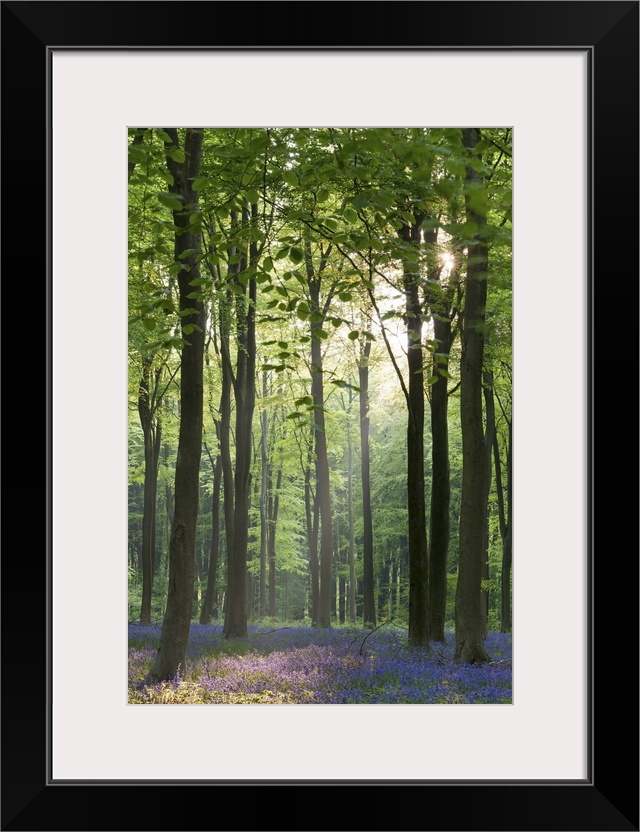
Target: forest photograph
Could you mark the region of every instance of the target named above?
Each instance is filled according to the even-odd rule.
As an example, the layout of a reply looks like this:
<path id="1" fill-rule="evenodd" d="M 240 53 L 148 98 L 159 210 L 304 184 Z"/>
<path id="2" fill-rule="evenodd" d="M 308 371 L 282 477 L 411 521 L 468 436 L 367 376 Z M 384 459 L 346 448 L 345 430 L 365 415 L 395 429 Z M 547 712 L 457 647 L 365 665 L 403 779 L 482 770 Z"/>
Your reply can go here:
<path id="1" fill-rule="evenodd" d="M 129 127 L 128 132 L 128 702 L 132 704 L 513 704 L 512 677 L 512 128 L 464 127 Z"/>

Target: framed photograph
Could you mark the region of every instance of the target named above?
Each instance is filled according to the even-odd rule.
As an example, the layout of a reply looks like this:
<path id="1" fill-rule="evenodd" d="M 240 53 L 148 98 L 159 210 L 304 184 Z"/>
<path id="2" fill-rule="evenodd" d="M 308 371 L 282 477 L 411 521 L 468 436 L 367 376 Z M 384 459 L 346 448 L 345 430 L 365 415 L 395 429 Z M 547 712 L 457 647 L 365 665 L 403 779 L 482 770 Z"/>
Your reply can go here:
<path id="1" fill-rule="evenodd" d="M 12 298 L 8 311 L 42 298 L 43 357 L 28 359 L 44 365 L 46 429 L 44 495 L 36 511 L 47 518 L 43 545 L 6 549 L 3 565 L 4 639 L 2 830 L 230 829 L 247 830 L 638 830 L 637 547 L 626 511 L 628 436 L 637 434 L 636 395 L 626 401 L 628 355 L 637 355 L 638 213 L 638 2 L 241 2 L 195 2 L 2 2 L 5 286 L 30 285 L 25 299 Z M 513 133 L 514 560 L 514 703 L 493 708 L 411 705 L 254 708 L 135 708 L 126 703 L 126 610 L 127 484 L 127 129 L 144 125 L 189 126 L 512 127 Z M 33 474 L 25 471 L 24 493 L 33 492 Z"/>

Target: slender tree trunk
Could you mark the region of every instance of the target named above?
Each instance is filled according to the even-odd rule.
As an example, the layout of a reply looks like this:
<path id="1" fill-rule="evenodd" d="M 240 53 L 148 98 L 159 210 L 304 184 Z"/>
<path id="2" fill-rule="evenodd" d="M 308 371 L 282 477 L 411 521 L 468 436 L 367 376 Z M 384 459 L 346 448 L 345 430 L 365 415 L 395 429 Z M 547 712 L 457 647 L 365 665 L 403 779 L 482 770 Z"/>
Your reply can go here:
<path id="1" fill-rule="evenodd" d="M 191 618 L 195 563 L 195 536 L 198 513 L 199 475 L 202 444 L 203 404 L 203 364 L 205 333 L 205 309 L 202 301 L 190 297 L 194 290 L 193 281 L 198 279 L 201 235 L 190 233 L 189 212 L 198 206 L 198 193 L 192 190 L 193 179 L 199 175 L 203 133 L 202 129 L 187 129 L 184 147 L 185 161 L 180 164 L 167 155 L 167 166 L 174 180 L 171 190 L 182 202 L 185 209 L 173 212 L 175 226 L 180 230 L 175 237 L 175 261 L 184 263 L 189 269 L 181 272 L 178 278 L 180 310 L 196 310 L 181 317 L 182 334 L 185 341 L 181 354 L 179 442 L 175 476 L 175 512 L 169 551 L 169 589 L 158 651 L 151 673 L 152 677 L 162 679 L 172 678 L 185 669 L 186 654 Z M 179 146 L 178 129 L 166 128 L 174 146 Z"/>
<path id="2" fill-rule="evenodd" d="M 511 505 L 512 497 L 512 427 L 509 421 L 506 468 L 507 474 L 507 506 L 505 511 L 502 487 L 500 462 L 497 435 L 494 441 L 494 461 L 496 472 L 496 485 L 498 496 L 498 508 L 500 529 L 502 544 L 501 595 L 501 632 L 512 632 L 511 587 L 512 550 L 512 509 Z"/>
<path id="3" fill-rule="evenodd" d="M 224 635 L 226 639 L 247 638 L 247 587 L 246 576 L 249 524 L 249 510 L 251 475 L 252 441 L 252 425 L 255 402 L 255 376 L 256 354 L 255 320 L 256 282 L 253 275 L 248 281 L 248 298 L 245 294 L 237 296 L 238 344 L 238 353 L 234 388 L 236 405 L 236 458 L 234 502 L 233 546 L 230 555 Z M 245 261 L 240 267 L 240 273 L 248 265 L 255 265 L 257 258 L 255 244 L 251 242 L 251 253 L 249 263 Z M 249 211 L 243 207 L 243 222 L 246 227 L 249 223 Z M 257 213 L 257 207 L 252 205 L 253 220 Z"/>
<path id="4" fill-rule="evenodd" d="M 220 498 L 222 474 L 222 460 L 219 454 L 214 461 L 210 454 L 214 474 L 212 503 L 211 540 L 206 592 L 200 615 L 200 624 L 206 625 L 210 623 L 215 612 L 217 589 L 217 577 L 220 536 Z"/>
<path id="5" fill-rule="evenodd" d="M 231 293 L 229 290 L 226 294 L 226 304 L 221 304 L 220 315 L 220 340 L 222 360 L 222 371 L 220 409 L 220 426 L 219 433 L 220 455 L 222 467 L 224 525 L 227 561 L 227 575 L 233 547 L 234 498 L 234 488 L 233 469 L 231 455 L 231 393 L 233 382 L 233 369 L 231 364 L 229 340 Z"/>
<path id="6" fill-rule="evenodd" d="M 427 544 L 424 465 L 424 389 L 422 343 L 422 312 L 419 297 L 419 280 L 418 249 L 420 237 L 420 220 L 414 225 L 405 224 L 398 232 L 407 245 L 403 257 L 403 284 L 405 299 L 405 315 L 407 338 L 408 379 L 407 476 L 409 563 L 409 616 L 408 639 L 410 644 L 427 647 L 429 642 L 428 597 L 428 549 Z"/>
<path id="7" fill-rule="evenodd" d="M 360 360 L 358 368 L 359 384 L 360 437 L 361 451 L 361 470 L 363 509 L 363 617 L 365 627 L 376 627 L 376 616 L 374 590 L 373 535 L 371 501 L 369 432 L 370 428 L 369 407 L 369 360 L 371 349 L 371 342 L 367 339 L 361 346 Z"/>
<path id="8" fill-rule="evenodd" d="M 311 466 L 311 460 L 314 436 L 314 429 L 312 424 L 309 451 L 310 458 L 305 469 L 305 483 L 304 487 L 306 523 L 309 557 L 311 597 L 310 615 L 312 626 L 317 626 L 319 603 L 319 574 L 318 551 L 319 511 L 319 507 L 316 494 L 312 493 L 311 482 L 312 471 Z"/>
<path id="9" fill-rule="evenodd" d="M 321 339 L 318 333 L 322 328 L 322 321 L 311 321 L 311 391 L 314 409 L 315 428 L 316 490 L 320 513 L 320 525 L 319 604 L 317 625 L 322 628 L 331 627 L 332 561 L 333 534 L 329 470 L 325 428 L 324 407 L 323 364 L 321 346 Z M 309 244 L 306 244 L 305 255 L 310 302 L 310 308 L 313 313 L 321 312 L 319 300 L 320 296 L 320 284 L 323 265 L 316 271 L 313 266 Z"/>
<path id="10" fill-rule="evenodd" d="M 448 372 L 451 343 L 451 322 L 447 316 L 434 311 L 433 317 L 434 339 L 437 343 L 433 364 L 434 375 L 439 375 L 438 381 L 434 383 L 431 389 L 432 476 L 430 515 L 429 590 L 429 618 L 430 636 L 433 641 L 445 642 L 445 622 L 447 587 L 448 555 L 450 536 L 450 471 L 448 429 L 448 393 L 446 377 L 440 371 Z"/>
<path id="11" fill-rule="evenodd" d="M 158 473 L 161 442 L 161 424 L 156 412 L 161 402 L 156 397 L 161 378 L 161 369 L 156 370 L 153 391 L 150 383 L 152 357 L 144 357 L 143 362 L 143 369 L 139 387 L 138 400 L 138 410 L 143 433 L 145 466 L 144 479 L 141 555 L 142 567 L 142 597 L 140 617 L 140 623 L 146 626 L 151 625 L 151 610 L 155 565 L 156 539 L 156 513 Z"/>
<path id="12" fill-rule="evenodd" d="M 275 619 L 276 613 L 276 540 L 277 522 L 279 507 L 279 493 L 281 488 L 282 478 L 282 467 L 280 467 L 277 474 L 275 492 L 269 502 L 270 508 L 268 523 L 268 555 L 269 577 L 269 616 Z"/>
<path id="13" fill-rule="evenodd" d="M 268 528 L 267 523 L 267 496 L 268 474 L 267 444 L 268 416 L 266 406 L 268 374 L 265 370 L 263 376 L 263 408 L 261 416 L 261 482 L 260 505 L 260 525 L 261 529 L 260 540 L 259 614 L 262 619 L 266 614 L 266 577 Z"/>
<path id="14" fill-rule="evenodd" d="M 487 218 L 478 205 L 482 184 L 476 171 L 468 166 L 465 182 L 465 198 L 467 219 L 479 228 L 474 244 L 468 246 L 467 274 L 465 290 L 465 305 L 462 341 L 460 402 L 463 456 L 459 542 L 459 564 L 456 594 L 456 637 L 455 660 L 464 663 L 481 663 L 489 660 L 483 641 L 481 598 L 484 517 L 485 473 L 482 398 L 482 371 L 488 264 L 487 247 L 482 237 Z M 465 145 L 472 153 L 479 139 L 479 129 L 471 128 L 462 131 Z"/>
<path id="15" fill-rule="evenodd" d="M 353 492 L 353 446 L 351 434 L 351 425 L 349 422 L 348 429 L 348 513 L 349 535 L 348 563 L 349 567 L 349 596 L 348 601 L 349 619 L 352 624 L 355 624 L 356 618 L 356 612 L 355 607 L 356 603 L 355 588 L 356 583 L 355 574 L 355 544 L 354 521 Z"/>
<path id="16" fill-rule="evenodd" d="M 495 406 L 493 395 L 493 374 L 485 369 L 483 373 L 483 390 L 485 405 L 485 415 L 486 425 L 484 441 L 485 465 L 484 529 L 483 534 L 483 559 L 482 576 L 483 580 L 489 580 L 490 576 L 489 567 L 489 550 L 490 546 L 489 523 L 490 517 L 489 502 L 492 480 L 492 458 L 496 435 Z M 489 601 L 489 594 L 488 590 L 483 590 L 481 603 L 483 623 L 483 633 L 486 637 L 488 631 Z M 485 347 L 488 340 L 485 339 Z"/>

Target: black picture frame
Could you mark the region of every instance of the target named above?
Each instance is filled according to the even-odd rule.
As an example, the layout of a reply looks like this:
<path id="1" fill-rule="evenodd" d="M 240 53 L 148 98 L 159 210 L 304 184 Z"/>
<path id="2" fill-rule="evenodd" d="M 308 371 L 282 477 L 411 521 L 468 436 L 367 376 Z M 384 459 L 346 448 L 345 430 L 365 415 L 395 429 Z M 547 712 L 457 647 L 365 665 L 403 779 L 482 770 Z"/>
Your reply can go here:
<path id="1" fill-rule="evenodd" d="M 10 290 L 6 317 L 22 323 L 15 338 L 45 337 L 46 362 L 39 351 L 29 375 L 30 397 L 38 387 L 45 391 L 46 433 L 38 423 L 34 434 L 46 439 L 41 450 L 31 446 L 35 461 L 46 461 L 40 500 L 30 508 L 44 519 L 42 547 L 8 544 L 2 563 L 3 634 L 2 739 L 2 830 L 169 830 L 222 829 L 265 830 L 537 830 L 541 832 L 638 830 L 638 551 L 635 520 L 637 503 L 628 506 L 628 437 L 637 435 L 637 399 L 629 372 L 631 356 L 637 356 L 638 222 L 638 2 L 310 2 L 168 2 L 1 2 L 2 48 L 4 288 Z M 588 779 L 583 782 L 545 781 L 398 782 L 394 781 L 272 781 L 265 758 L 265 781 L 200 782 L 154 781 L 56 783 L 49 780 L 51 503 L 51 419 L 50 176 L 47 141 L 50 112 L 49 65 L 52 49 L 175 48 L 389 49 L 585 49 L 590 56 L 590 157 L 589 372 L 589 595 L 590 718 Z M 12 477 L 10 490 L 33 495 L 33 471 Z M 190 11 L 209 24 L 192 28 L 175 24 Z M 12 396 L 9 407 L 38 413 L 38 408 Z"/>

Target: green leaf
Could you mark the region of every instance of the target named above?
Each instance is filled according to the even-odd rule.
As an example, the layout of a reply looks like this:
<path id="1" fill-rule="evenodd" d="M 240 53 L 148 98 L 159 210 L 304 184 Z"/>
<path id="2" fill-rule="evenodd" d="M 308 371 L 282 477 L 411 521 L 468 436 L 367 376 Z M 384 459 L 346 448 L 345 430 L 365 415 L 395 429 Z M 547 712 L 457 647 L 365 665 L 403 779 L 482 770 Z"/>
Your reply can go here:
<path id="1" fill-rule="evenodd" d="M 309 313 L 309 308 L 306 303 L 302 302 L 297 307 L 296 313 L 299 319 L 303 320 L 307 320 Z"/>
<path id="2" fill-rule="evenodd" d="M 170 186 L 174 185 L 174 178 L 170 172 L 166 170 L 162 169 L 159 172 L 162 179 Z"/>
<path id="3" fill-rule="evenodd" d="M 289 256 L 291 260 L 295 265 L 301 262 L 303 258 L 303 254 L 301 250 L 297 248 L 292 247 L 289 252 Z"/>
<path id="4" fill-rule="evenodd" d="M 359 331 L 352 331 L 348 333 L 348 338 L 353 341 L 357 340 L 359 336 Z"/>
<path id="5" fill-rule="evenodd" d="M 174 148 L 170 150 L 169 149 L 168 154 L 175 162 L 179 163 L 183 163 L 186 158 L 185 154 L 183 150 L 179 148 Z"/>
<path id="6" fill-rule="evenodd" d="M 296 407 L 305 406 L 309 406 L 313 405 L 313 400 L 311 396 L 305 396 L 301 398 L 294 401 L 296 406 Z"/>
<path id="7" fill-rule="evenodd" d="M 352 296 L 351 293 L 347 292 L 339 292 L 339 299 L 344 302 L 348 302 L 352 300 Z"/>
<path id="8" fill-rule="evenodd" d="M 173 144 L 172 139 L 167 132 L 160 128 L 156 128 L 156 133 L 159 138 L 164 142 L 168 144 Z"/>
<path id="9" fill-rule="evenodd" d="M 327 201 L 329 197 L 329 191 L 324 188 L 320 188 L 316 194 L 316 200 L 320 203 Z"/>
<path id="10" fill-rule="evenodd" d="M 139 163 L 145 163 L 147 158 L 147 150 L 139 145 L 130 145 L 128 149 L 129 155 L 130 160 Z"/>
<path id="11" fill-rule="evenodd" d="M 157 323 L 155 319 L 151 318 L 146 318 L 142 320 L 142 323 L 145 328 L 150 331 L 156 328 Z"/>
<path id="12" fill-rule="evenodd" d="M 157 196 L 160 203 L 171 210 L 178 211 L 182 210 L 182 205 L 181 198 L 177 195 L 160 191 Z"/>
<path id="13" fill-rule="evenodd" d="M 265 272 L 271 272 L 273 269 L 273 262 L 271 258 L 272 257 L 265 257 L 262 264 L 262 267 Z"/>
<path id="14" fill-rule="evenodd" d="M 176 262 L 169 266 L 168 270 L 169 276 L 177 276 L 182 270 L 184 264 Z"/>
<path id="15" fill-rule="evenodd" d="M 259 195 L 258 191 L 254 190 L 248 190 L 244 193 L 249 203 L 257 203 L 259 199 Z"/>
<path id="16" fill-rule="evenodd" d="M 358 216 L 356 212 L 352 208 L 346 207 L 343 212 L 344 219 L 349 223 L 354 223 L 358 221 Z"/>
<path id="17" fill-rule="evenodd" d="M 282 175 L 283 180 L 288 184 L 294 187 L 298 185 L 298 179 L 297 175 L 294 171 L 290 170 L 285 170 Z"/>
<path id="18" fill-rule="evenodd" d="M 426 381 L 427 385 L 432 385 L 439 381 L 439 377 L 437 376 L 430 376 Z"/>
<path id="19" fill-rule="evenodd" d="M 199 249 L 191 248 L 192 249 L 187 249 L 180 253 L 179 255 L 179 259 L 185 259 L 195 254 L 199 254 L 200 253 Z"/>
<path id="20" fill-rule="evenodd" d="M 193 181 L 192 185 L 192 189 L 197 192 L 202 191 L 209 182 L 208 177 L 200 176 L 202 177 L 196 177 Z"/>
<path id="21" fill-rule="evenodd" d="M 343 380 L 331 379 L 331 383 L 342 389 L 349 389 L 353 390 L 357 392 L 361 392 L 360 388 Z"/>
<path id="22" fill-rule="evenodd" d="M 289 247 L 282 247 L 276 254 L 274 258 L 275 260 L 279 260 L 283 259 L 288 255 L 289 251 Z"/>

